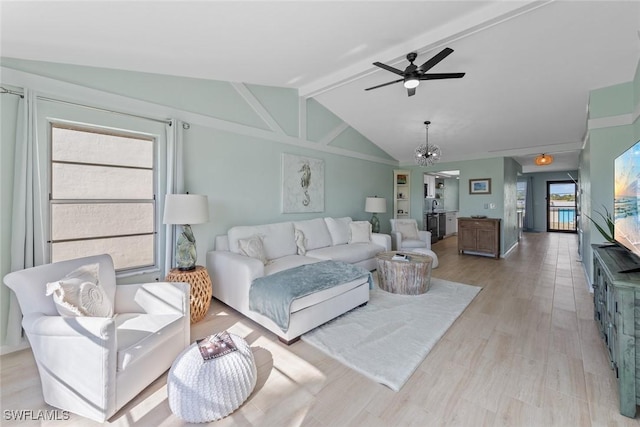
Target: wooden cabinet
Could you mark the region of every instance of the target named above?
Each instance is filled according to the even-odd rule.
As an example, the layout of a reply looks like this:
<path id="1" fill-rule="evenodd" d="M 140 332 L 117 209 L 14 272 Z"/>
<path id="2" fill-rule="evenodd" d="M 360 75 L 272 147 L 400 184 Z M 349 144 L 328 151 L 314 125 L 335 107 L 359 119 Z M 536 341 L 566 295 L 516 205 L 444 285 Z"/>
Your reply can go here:
<path id="1" fill-rule="evenodd" d="M 458 253 L 473 252 L 490 254 L 497 258 L 500 256 L 500 218 L 486 218 L 482 219 L 472 218 L 458 218 Z"/>
<path id="2" fill-rule="evenodd" d="M 617 378 L 620 414 L 634 418 L 636 413 L 636 407 L 640 402 L 640 273 L 619 273 L 628 267 L 629 254 L 621 247 L 602 247 L 593 244 L 593 259 L 594 317 L 603 340 L 607 348 L 611 368 Z"/>
<path id="3" fill-rule="evenodd" d="M 394 170 L 394 218 L 397 219 L 410 218 L 410 171 L 406 170 Z"/>

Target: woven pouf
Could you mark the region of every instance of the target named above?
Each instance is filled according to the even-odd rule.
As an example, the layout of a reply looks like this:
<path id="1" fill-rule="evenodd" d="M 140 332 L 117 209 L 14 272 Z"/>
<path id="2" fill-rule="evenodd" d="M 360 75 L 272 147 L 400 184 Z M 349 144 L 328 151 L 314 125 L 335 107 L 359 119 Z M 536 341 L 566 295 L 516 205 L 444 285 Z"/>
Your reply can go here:
<path id="1" fill-rule="evenodd" d="M 424 248 L 412 248 L 410 249 L 405 249 L 405 252 L 413 252 L 429 256 L 433 259 L 432 268 L 437 268 L 438 266 L 438 258 L 436 254 L 432 250 Z"/>
<path id="2" fill-rule="evenodd" d="M 214 359 L 204 361 L 195 342 L 182 352 L 173 363 L 168 375 L 167 390 L 170 409 L 177 416 L 188 422 L 197 423 L 214 421 L 222 418 L 230 414 L 242 405 L 254 389 L 257 375 L 253 354 L 245 339 L 231 333 L 230 335 L 238 350 Z"/>

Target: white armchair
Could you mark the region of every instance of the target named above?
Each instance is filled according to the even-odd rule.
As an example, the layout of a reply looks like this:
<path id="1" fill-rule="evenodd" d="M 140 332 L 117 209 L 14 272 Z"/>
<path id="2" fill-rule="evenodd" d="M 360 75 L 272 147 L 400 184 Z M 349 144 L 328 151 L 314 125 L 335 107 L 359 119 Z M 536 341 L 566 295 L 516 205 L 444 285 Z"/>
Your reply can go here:
<path id="1" fill-rule="evenodd" d="M 433 260 L 432 268 L 436 268 L 439 263 L 437 255 L 431 249 L 431 232 L 427 231 L 419 230 L 415 219 L 390 219 L 391 226 L 392 248 L 397 251 L 410 251 L 420 253 L 431 256 Z"/>
<path id="2" fill-rule="evenodd" d="M 185 283 L 153 283 L 117 285 L 113 261 L 109 255 L 100 255 L 44 265 L 11 273 L 5 276 L 4 283 L 15 292 L 23 315 L 22 325 L 29 340 L 40 375 L 45 403 L 100 422 L 109 418 L 169 368 L 176 357 L 190 342 L 189 284 Z M 113 307 L 113 317 L 64 317 L 59 315 L 52 296 L 45 296 L 47 283 L 61 280 L 64 276 L 82 266 L 99 263 L 99 284 L 105 291 Z"/>
<path id="3" fill-rule="evenodd" d="M 431 232 L 419 230 L 415 219 L 390 219 L 393 248 L 395 250 L 407 250 L 417 248 L 431 249 Z"/>

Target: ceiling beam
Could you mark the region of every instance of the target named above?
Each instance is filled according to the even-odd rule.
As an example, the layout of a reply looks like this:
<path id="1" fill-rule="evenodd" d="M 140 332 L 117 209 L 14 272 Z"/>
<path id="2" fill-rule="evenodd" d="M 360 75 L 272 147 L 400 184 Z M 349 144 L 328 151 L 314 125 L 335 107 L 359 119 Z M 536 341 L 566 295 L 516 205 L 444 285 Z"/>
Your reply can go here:
<path id="1" fill-rule="evenodd" d="M 380 52 L 375 53 L 375 57 L 370 57 L 312 82 L 299 88 L 299 96 L 307 98 L 316 96 L 369 75 L 379 70 L 372 62 L 380 61 L 392 65 L 405 61 L 405 55 L 410 52 L 416 52 L 420 55 L 442 47 L 456 40 L 461 39 L 551 3 L 556 0 L 545 0 L 543 1 L 516 2 L 509 1 L 493 2 L 487 6 L 473 13 L 454 20 L 443 27 L 439 27 Z"/>

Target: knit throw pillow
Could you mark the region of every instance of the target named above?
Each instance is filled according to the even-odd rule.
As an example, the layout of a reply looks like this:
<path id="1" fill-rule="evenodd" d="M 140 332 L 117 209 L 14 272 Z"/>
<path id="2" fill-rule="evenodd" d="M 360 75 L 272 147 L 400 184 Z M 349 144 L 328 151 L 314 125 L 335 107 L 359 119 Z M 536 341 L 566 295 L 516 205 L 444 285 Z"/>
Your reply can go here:
<path id="1" fill-rule="evenodd" d="M 371 224 L 367 221 L 354 221 L 349 224 L 350 228 L 350 233 L 349 244 L 356 243 L 367 243 L 371 242 Z"/>
<path id="2" fill-rule="evenodd" d="M 240 249 L 240 253 L 246 256 L 260 260 L 265 266 L 268 261 L 265 254 L 263 242 L 261 237 L 256 234 L 244 239 L 239 239 L 238 244 Z"/>
<path id="3" fill-rule="evenodd" d="M 417 226 L 415 222 L 405 222 L 398 221 L 396 224 L 396 231 L 401 233 L 403 240 L 418 240 L 419 238 Z"/>
<path id="4" fill-rule="evenodd" d="M 60 315 L 66 317 L 88 316 L 91 317 L 112 317 L 113 313 L 113 306 L 105 291 L 99 284 L 98 276 L 99 264 L 96 263 L 82 266 L 68 274 L 58 281 L 47 283 L 46 288 L 46 295 L 53 295 L 53 299 L 57 310 Z"/>

